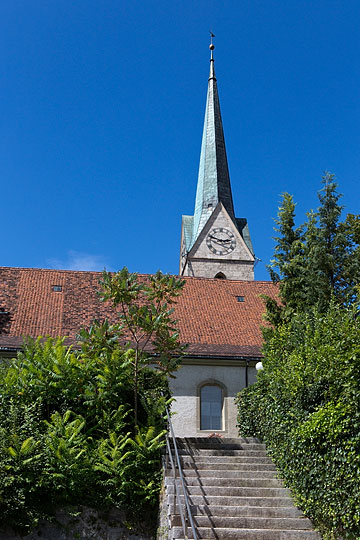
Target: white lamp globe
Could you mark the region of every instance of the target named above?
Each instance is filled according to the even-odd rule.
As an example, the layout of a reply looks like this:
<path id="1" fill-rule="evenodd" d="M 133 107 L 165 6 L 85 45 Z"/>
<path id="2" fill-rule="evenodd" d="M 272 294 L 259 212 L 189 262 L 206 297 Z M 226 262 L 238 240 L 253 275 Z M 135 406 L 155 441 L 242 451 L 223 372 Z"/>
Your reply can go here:
<path id="1" fill-rule="evenodd" d="M 261 361 L 259 362 L 255 365 L 256 370 L 258 371 L 263 370 L 263 365 Z"/>

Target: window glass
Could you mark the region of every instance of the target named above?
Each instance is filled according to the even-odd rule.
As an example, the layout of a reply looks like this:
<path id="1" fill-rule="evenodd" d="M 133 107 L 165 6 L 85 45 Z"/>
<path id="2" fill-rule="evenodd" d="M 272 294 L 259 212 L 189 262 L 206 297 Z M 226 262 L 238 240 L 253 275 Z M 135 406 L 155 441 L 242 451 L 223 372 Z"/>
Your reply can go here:
<path id="1" fill-rule="evenodd" d="M 222 430 L 222 390 L 219 386 L 213 385 L 206 385 L 201 388 L 200 395 L 201 419 L 201 430 Z"/>

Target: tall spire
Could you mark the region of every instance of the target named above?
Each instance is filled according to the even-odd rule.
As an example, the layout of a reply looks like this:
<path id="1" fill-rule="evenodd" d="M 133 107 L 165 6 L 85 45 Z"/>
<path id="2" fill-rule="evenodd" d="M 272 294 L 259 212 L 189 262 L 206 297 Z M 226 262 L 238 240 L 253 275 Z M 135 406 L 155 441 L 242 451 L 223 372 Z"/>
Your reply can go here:
<path id="1" fill-rule="evenodd" d="M 210 71 L 208 83 L 207 99 L 203 131 L 198 180 L 195 207 L 193 226 L 192 243 L 194 242 L 218 203 L 222 202 L 231 218 L 235 220 L 232 195 L 228 167 L 225 144 L 220 108 L 214 65 L 214 61 L 213 52 L 215 47 L 211 40 L 214 36 L 211 32 L 211 37 L 210 52 L 211 50 L 210 65 Z"/>

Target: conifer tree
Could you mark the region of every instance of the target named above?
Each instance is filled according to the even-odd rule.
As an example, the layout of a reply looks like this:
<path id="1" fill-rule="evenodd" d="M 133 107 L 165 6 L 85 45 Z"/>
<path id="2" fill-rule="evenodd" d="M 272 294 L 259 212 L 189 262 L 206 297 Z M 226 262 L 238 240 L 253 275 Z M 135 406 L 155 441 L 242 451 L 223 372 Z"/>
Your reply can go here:
<path id="1" fill-rule="evenodd" d="M 343 208 L 339 203 L 341 195 L 336 192 L 337 185 L 334 180 L 334 174 L 326 173 L 322 179 L 323 189 L 318 193 L 320 204 L 318 211 L 319 220 L 318 251 L 318 259 L 314 261 L 316 269 L 321 277 L 322 286 L 318 289 L 318 304 L 321 311 L 326 310 L 332 295 L 339 297 L 339 280 L 345 260 L 347 239 L 339 222 Z"/>
<path id="2" fill-rule="evenodd" d="M 300 226 L 295 227 L 295 204 L 291 195 L 285 192 L 279 210 L 275 230 L 279 235 L 275 237 L 276 243 L 273 260 L 269 266 L 271 278 L 275 283 L 279 283 L 281 305 L 266 297 L 267 319 L 275 326 L 284 320 L 289 320 L 294 312 L 306 311 L 314 306 L 321 312 L 326 312 L 332 298 L 342 305 L 347 305 L 355 300 L 360 280 L 360 216 L 348 215 L 344 222 L 340 221 L 343 207 L 339 202 L 342 195 L 337 192 L 337 185 L 333 174 L 325 173 L 322 179 L 323 188 L 318 194 L 320 205 L 316 213 L 312 211 L 307 214 L 307 222 Z"/>
<path id="3" fill-rule="evenodd" d="M 304 238 L 303 236 L 304 245 L 304 306 L 310 306 L 318 304 L 318 291 L 322 289 L 323 285 L 323 277 L 316 266 L 316 262 L 319 258 L 319 250 L 320 250 L 318 222 L 317 212 L 312 210 L 307 213 L 307 220 L 304 226 Z"/>
<path id="4" fill-rule="evenodd" d="M 272 299 L 266 297 L 267 312 L 269 320 L 276 325 L 285 315 L 285 310 L 288 317 L 291 313 L 304 298 L 304 260 L 303 227 L 295 227 L 295 204 L 292 196 L 288 193 L 283 193 L 282 200 L 278 213 L 278 217 L 275 221 L 276 225 L 274 229 L 278 234 L 275 238 L 276 244 L 274 252 L 274 257 L 271 261 L 268 267 L 272 281 L 279 284 L 280 292 L 280 297 L 283 302 L 283 306 L 279 307 Z"/>
<path id="5" fill-rule="evenodd" d="M 344 207 L 339 202 L 342 195 L 337 192 L 337 185 L 333 174 L 325 173 L 322 180 L 323 188 L 318 194 L 320 203 L 317 214 L 318 220 L 317 235 L 312 234 L 310 230 L 307 231 L 306 240 L 310 254 L 306 261 L 308 269 L 309 282 L 308 287 L 311 295 L 307 302 L 309 306 L 316 305 L 321 312 L 327 311 L 332 296 L 340 305 L 347 305 L 356 299 L 356 287 L 360 280 L 360 267 L 359 244 L 360 237 L 356 235 L 356 231 L 359 227 L 359 216 L 347 216 L 345 221 L 341 221 L 341 215 Z"/>
<path id="6" fill-rule="evenodd" d="M 359 297 L 360 287 L 360 215 L 347 214 L 345 221 L 341 224 L 347 239 L 346 254 L 346 264 L 344 264 L 342 275 L 339 276 L 339 281 L 345 304 L 352 303 L 355 299 Z"/>

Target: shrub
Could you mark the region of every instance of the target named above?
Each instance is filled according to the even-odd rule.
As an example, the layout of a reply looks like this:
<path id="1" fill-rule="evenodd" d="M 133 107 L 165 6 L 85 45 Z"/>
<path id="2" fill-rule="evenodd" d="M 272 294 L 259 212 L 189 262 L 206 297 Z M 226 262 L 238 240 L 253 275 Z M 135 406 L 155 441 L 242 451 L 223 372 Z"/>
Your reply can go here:
<path id="1" fill-rule="evenodd" d="M 166 377 L 160 376 L 150 368 L 144 369 L 139 387 L 139 418 L 141 425 L 134 427 L 132 409 L 133 390 L 132 371 L 125 352 L 115 344 L 103 354 L 95 347 L 92 352 L 75 352 L 60 340 L 49 339 L 44 342 L 38 341 L 28 341 L 23 351 L 4 368 L 0 388 L 0 523 L 27 531 L 34 527 L 41 518 L 50 518 L 58 507 L 81 504 L 96 507 L 126 507 L 136 522 L 136 515 L 156 506 L 160 484 L 161 450 L 164 444 L 163 416 L 165 399 L 160 392 L 168 392 Z"/>
<path id="2" fill-rule="evenodd" d="M 290 323 L 281 325 L 273 331 L 264 348 L 264 370 L 259 373 L 258 381 L 251 387 L 243 390 L 238 396 L 240 434 L 246 436 L 258 436 L 265 442 L 285 481 L 292 489 L 299 504 L 329 538 L 339 536 L 355 539 L 360 537 L 360 322 L 356 308 L 346 309 L 332 306 L 326 315 L 314 312 L 295 316 Z"/>

